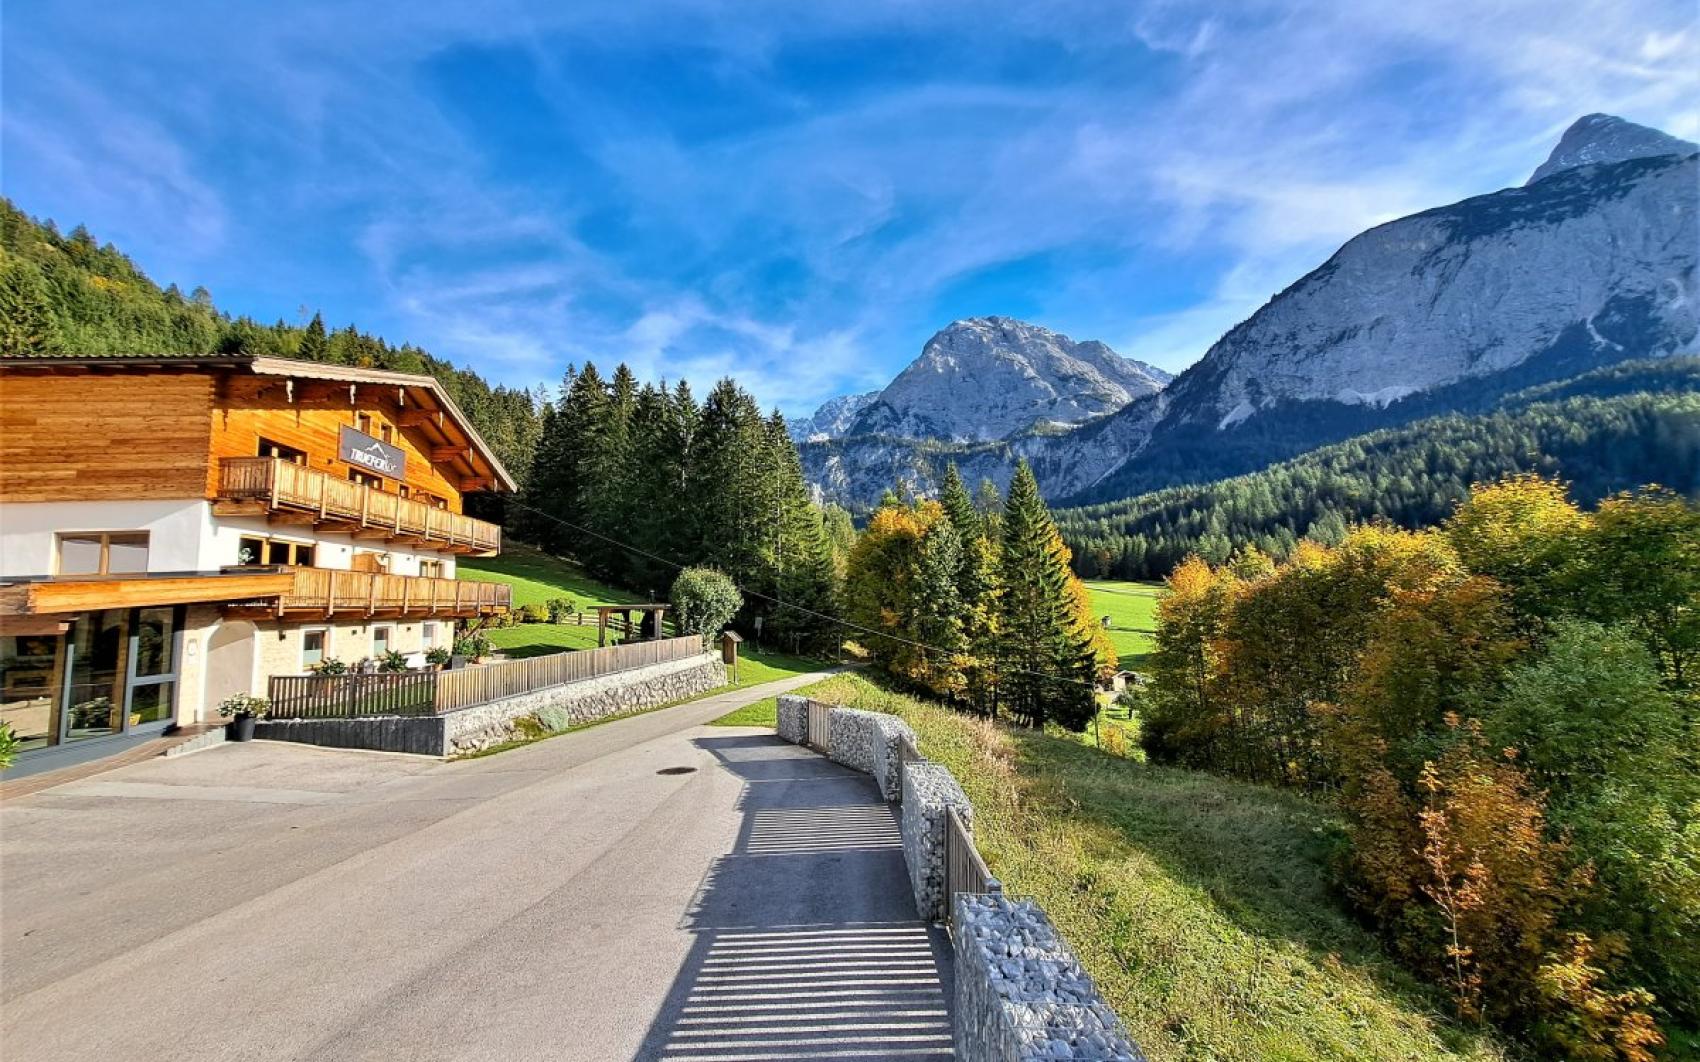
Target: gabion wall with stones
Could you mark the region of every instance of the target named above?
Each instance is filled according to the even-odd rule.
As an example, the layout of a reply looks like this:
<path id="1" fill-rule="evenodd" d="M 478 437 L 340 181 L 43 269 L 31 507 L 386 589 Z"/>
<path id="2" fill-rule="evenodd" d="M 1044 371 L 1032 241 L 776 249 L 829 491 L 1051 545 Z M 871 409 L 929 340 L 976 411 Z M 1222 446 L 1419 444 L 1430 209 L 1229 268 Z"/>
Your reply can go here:
<path id="1" fill-rule="evenodd" d="M 1041 908 L 1030 900 L 1012 900 L 1004 896 L 959 894 L 955 899 L 953 937 L 956 1004 L 954 1019 L 956 1057 L 974 1062 L 1028 1062 L 1032 1060 L 1079 1059 L 1143 1062 L 1143 1056 Z"/>
<path id="2" fill-rule="evenodd" d="M 808 699 L 795 694 L 782 694 L 777 699 L 778 704 L 777 717 L 777 733 L 782 739 L 801 745 L 807 741 L 808 713 Z"/>
<path id="3" fill-rule="evenodd" d="M 945 916 L 945 875 L 947 811 L 955 807 L 965 826 L 972 826 L 972 807 L 960 786 L 945 766 L 928 762 L 910 763 L 903 773 L 901 828 L 904 853 L 919 914 L 925 921 L 942 921 Z"/>
<path id="4" fill-rule="evenodd" d="M 863 773 L 872 774 L 874 769 L 874 748 L 879 736 L 878 722 L 881 717 L 878 713 L 848 708 L 833 707 L 828 714 L 828 757 L 834 761 Z"/>
<path id="5" fill-rule="evenodd" d="M 873 751 L 872 773 L 884 799 L 890 802 L 898 802 L 902 797 L 902 779 L 900 741 L 906 737 L 912 745 L 916 742 L 913 730 L 905 721 L 889 715 L 878 715 L 876 721 L 876 735 Z"/>
<path id="6" fill-rule="evenodd" d="M 549 707 L 565 713 L 571 726 L 616 714 L 654 706 L 703 693 L 725 684 L 725 667 L 718 655 L 707 654 L 682 660 L 665 662 L 556 686 L 446 714 L 446 755 L 477 751 L 515 739 L 519 733 L 514 721 Z"/>

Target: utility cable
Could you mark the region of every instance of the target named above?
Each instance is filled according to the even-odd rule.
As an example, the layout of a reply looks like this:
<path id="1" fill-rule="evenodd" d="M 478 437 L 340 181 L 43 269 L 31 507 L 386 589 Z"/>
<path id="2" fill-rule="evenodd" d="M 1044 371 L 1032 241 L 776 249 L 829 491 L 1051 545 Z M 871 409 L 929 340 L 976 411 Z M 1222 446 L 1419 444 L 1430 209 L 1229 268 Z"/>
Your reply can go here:
<path id="1" fill-rule="evenodd" d="M 733 582 L 741 594 L 876 637 L 898 642 L 945 656 L 956 655 L 953 651 L 902 636 L 864 626 L 844 618 L 823 613 L 740 586 Z M 511 499 L 503 499 L 505 504 L 551 521 L 563 527 L 598 539 L 636 555 L 680 571 L 690 566 L 649 552 L 627 542 Z M 1003 673 L 1023 675 L 1076 685 L 1096 691 L 1097 685 L 1074 678 L 1019 668 L 1002 668 Z"/>

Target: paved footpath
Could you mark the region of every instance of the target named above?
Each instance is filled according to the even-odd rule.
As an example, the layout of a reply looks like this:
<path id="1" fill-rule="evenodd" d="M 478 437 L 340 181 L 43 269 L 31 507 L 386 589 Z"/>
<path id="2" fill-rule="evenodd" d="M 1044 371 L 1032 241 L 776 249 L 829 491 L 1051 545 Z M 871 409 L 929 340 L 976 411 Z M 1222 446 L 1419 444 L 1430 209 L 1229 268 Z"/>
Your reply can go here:
<path id="1" fill-rule="evenodd" d="M 701 726 L 734 708 L 820 678 L 812 674 L 725 694 L 461 763 L 261 742 L 136 765 L 0 805 L 0 1052 L 6 1059 L 59 1060 L 629 1059 L 948 1058 L 948 949 L 937 931 L 915 922 L 893 815 L 866 779 L 755 729 Z"/>

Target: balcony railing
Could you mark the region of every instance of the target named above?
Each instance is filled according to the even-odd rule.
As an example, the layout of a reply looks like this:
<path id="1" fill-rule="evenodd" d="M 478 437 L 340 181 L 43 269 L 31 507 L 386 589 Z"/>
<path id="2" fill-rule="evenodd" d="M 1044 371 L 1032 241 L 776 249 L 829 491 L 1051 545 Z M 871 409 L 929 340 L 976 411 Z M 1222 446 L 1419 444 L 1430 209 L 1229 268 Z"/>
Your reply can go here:
<path id="1" fill-rule="evenodd" d="M 290 513 L 311 516 L 316 524 L 345 528 L 357 534 L 419 544 L 449 552 L 493 554 L 501 550 L 501 529 L 497 525 L 440 509 L 274 457 L 224 458 L 220 463 L 219 497 L 222 501 L 263 505 L 267 513 Z"/>
<path id="2" fill-rule="evenodd" d="M 508 584 L 306 567 L 289 569 L 293 576 L 292 588 L 279 596 L 273 609 L 280 614 L 308 612 L 330 617 L 341 614 L 371 615 L 471 616 L 501 613 L 511 608 L 512 587 Z"/>

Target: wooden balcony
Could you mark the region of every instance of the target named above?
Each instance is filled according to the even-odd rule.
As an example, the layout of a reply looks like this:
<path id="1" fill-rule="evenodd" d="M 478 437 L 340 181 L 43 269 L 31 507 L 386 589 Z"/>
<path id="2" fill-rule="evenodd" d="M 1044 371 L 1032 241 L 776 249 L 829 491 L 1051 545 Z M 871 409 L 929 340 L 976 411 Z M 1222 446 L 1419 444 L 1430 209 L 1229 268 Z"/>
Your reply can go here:
<path id="1" fill-rule="evenodd" d="M 285 569 L 292 577 L 292 584 L 273 600 L 249 600 L 232 606 L 226 611 L 246 615 L 296 619 L 350 617 L 472 617 L 504 613 L 510 609 L 512 587 L 507 584 L 305 567 Z"/>
<path id="2" fill-rule="evenodd" d="M 501 551 L 501 529 L 497 525 L 440 509 L 274 457 L 222 458 L 218 497 L 213 506 L 217 515 L 257 515 L 281 522 L 310 523 L 318 529 L 449 553 L 489 556 Z"/>

